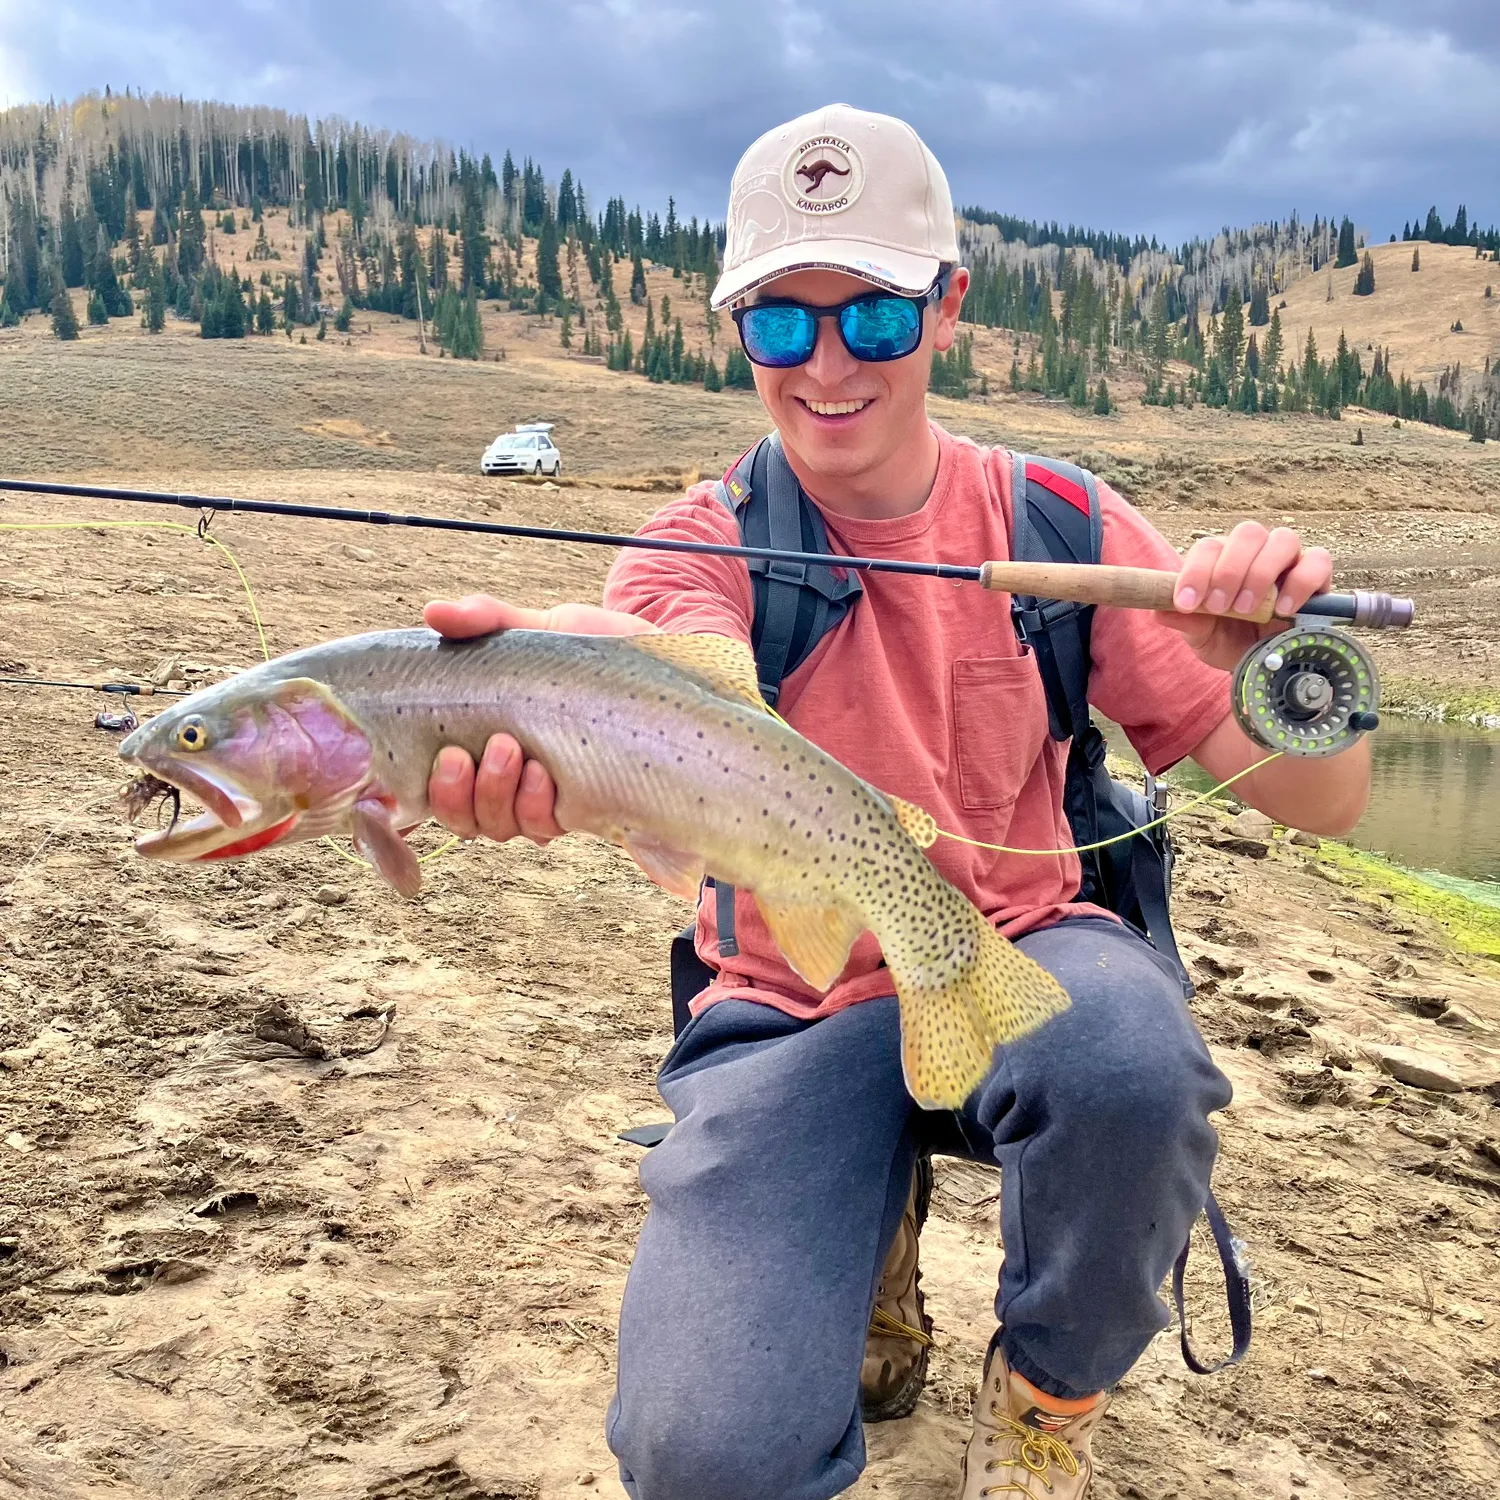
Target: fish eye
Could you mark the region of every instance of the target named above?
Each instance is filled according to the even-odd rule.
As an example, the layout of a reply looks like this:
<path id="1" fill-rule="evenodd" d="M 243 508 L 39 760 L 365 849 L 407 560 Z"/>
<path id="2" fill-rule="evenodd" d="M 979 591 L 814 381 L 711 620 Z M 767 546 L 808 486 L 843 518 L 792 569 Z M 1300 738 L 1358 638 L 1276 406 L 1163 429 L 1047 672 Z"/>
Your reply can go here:
<path id="1" fill-rule="evenodd" d="M 201 750 L 207 747 L 209 740 L 208 730 L 202 719 L 195 717 L 187 720 L 179 728 L 176 739 L 177 746 L 181 749 L 192 752 Z"/>

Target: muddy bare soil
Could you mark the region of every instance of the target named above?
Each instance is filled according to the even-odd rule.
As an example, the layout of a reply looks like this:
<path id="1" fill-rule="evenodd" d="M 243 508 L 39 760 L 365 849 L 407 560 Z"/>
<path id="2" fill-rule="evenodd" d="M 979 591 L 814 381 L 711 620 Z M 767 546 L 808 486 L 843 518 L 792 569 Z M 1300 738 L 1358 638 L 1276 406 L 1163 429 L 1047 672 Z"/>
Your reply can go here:
<path id="1" fill-rule="evenodd" d="M 663 1116 L 651 1077 L 670 1040 L 665 946 L 686 912 L 610 847 L 571 837 L 544 849 L 455 848 L 429 864 L 427 889 L 411 904 L 320 845 L 207 871 L 168 870 L 136 859 L 112 800 L 121 776 L 93 694 L 0 689 L 0 693 L 0 1496 L 266 1500 L 468 1500 L 620 1493 L 602 1435 L 619 1298 L 645 1205 L 620 1127 Z M 1219 1194 L 1254 1263 L 1260 1324 L 1247 1364 L 1207 1382 L 1186 1374 L 1167 1331 L 1126 1380 L 1100 1438 L 1103 1498 L 1490 1497 L 1500 1469 L 1500 968 L 1454 953 L 1442 932 L 1299 848 L 1235 841 L 1207 814 L 1186 819 L 1176 921 L 1201 989 L 1194 1008 L 1237 1097 L 1223 1117 Z M 1175 540 L 1243 513 L 1290 513 L 1376 563 L 1432 552 L 1410 575 L 1441 625 L 1429 640 L 1455 682 L 1499 671 L 1492 649 L 1459 663 L 1458 568 L 1500 546 L 1488 455 L 1435 444 L 1449 499 L 1415 516 L 1398 502 L 1423 447 L 1347 451 L 1310 427 L 1283 451 L 1237 451 L 1204 422 L 1202 444 L 1010 402 L 955 410 L 1036 448 L 1090 450 L 1141 474 L 1140 495 Z M 374 358 L 358 366 L 359 411 L 215 405 L 212 358 L 198 345 L 183 399 L 184 456 L 134 442 L 143 424 L 120 409 L 66 404 L 30 429 L 28 465 L 55 470 L 96 418 L 116 434 L 88 467 L 124 481 L 622 529 L 639 523 L 654 497 L 611 488 L 540 489 L 369 461 L 357 442 L 336 465 L 301 427 L 344 418 L 418 448 Z M 258 655 L 244 600 L 223 557 L 177 533 L 86 531 L 0 536 L 0 671 L 94 679 L 167 670 L 196 683 Z M 427 596 L 483 586 L 531 603 L 596 595 L 606 556 L 583 549 L 223 516 L 215 524 L 251 577 L 273 650 L 411 619 Z M 870 1467 L 854 1494 L 951 1497 L 994 1295 L 998 1173 L 942 1162 L 923 1258 L 939 1340 L 930 1388 L 912 1419 L 869 1429 Z M 752 407 L 563 365 L 575 414 L 625 432 L 638 402 L 666 415 L 655 439 L 588 450 L 600 473 L 686 468 L 758 427 Z M 1219 1347 L 1228 1332 L 1206 1239 L 1189 1272 L 1193 1335 Z M 0 521 L 183 516 L 11 498 Z M 31 372 L 0 356 L 0 401 L 26 407 Z M 286 436 L 286 463 L 236 435 L 266 422 Z M 464 377 L 441 400 L 468 421 Z M 734 433 L 703 437 L 730 410 Z"/>

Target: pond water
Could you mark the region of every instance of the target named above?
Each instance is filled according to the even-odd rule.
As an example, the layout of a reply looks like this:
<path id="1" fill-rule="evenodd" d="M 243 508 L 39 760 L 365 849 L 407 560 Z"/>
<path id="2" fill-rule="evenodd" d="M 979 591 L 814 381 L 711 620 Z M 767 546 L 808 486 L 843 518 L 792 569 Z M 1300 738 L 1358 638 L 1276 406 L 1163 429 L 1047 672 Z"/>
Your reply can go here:
<path id="1" fill-rule="evenodd" d="M 1370 807 L 1348 841 L 1356 847 L 1384 854 L 1410 870 L 1432 874 L 1435 883 L 1485 903 L 1500 906 L 1500 732 L 1467 726 L 1412 720 L 1386 715 L 1372 739 L 1373 773 Z M 1170 779 L 1195 791 L 1207 790 L 1213 783 L 1191 763 L 1183 763 Z M 1124 747 L 1124 735 L 1113 726 L 1106 726 L 1112 750 Z"/>

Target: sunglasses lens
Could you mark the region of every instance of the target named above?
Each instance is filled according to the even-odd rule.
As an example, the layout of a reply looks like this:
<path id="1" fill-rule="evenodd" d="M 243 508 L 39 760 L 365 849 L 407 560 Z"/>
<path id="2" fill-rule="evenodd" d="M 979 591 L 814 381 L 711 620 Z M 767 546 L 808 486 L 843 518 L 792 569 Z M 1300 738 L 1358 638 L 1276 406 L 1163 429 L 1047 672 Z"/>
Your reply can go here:
<path id="1" fill-rule="evenodd" d="M 892 296 L 875 296 L 850 304 L 840 314 L 840 327 L 847 347 L 854 358 L 865 361 L 885 361 L 904 357 L 914 351 L 920 342 L 922 327 L 922 310 L 915 302 Z"/>
<path id="2" fill-rule="evenodd" d="M 817 327 L 815 317 L 801 306 L 772 304 L 747 308 L 739 320 L 742 343 L 750 359 L 761 366 L 790 367 L 804 363 L 810 358 L 816 343 Z"/>

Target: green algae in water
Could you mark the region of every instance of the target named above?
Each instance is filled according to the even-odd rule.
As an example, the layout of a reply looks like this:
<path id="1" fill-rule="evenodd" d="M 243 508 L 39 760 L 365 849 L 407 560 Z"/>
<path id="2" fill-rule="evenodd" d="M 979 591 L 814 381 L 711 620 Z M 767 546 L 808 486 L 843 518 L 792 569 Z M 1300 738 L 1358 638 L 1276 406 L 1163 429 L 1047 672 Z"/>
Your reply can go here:
<path id="1" fill-rule="evenodd" d="M 1430 876 L 1407 870 L 1379 855 L 1326 840 L 1317 857 L 1342 873 L 1350 884 L 1389 894 L 1397 905 L 1439 923 L 1459 950 L 1500 962 L 1500 885 L 1441 875 Z"/>

